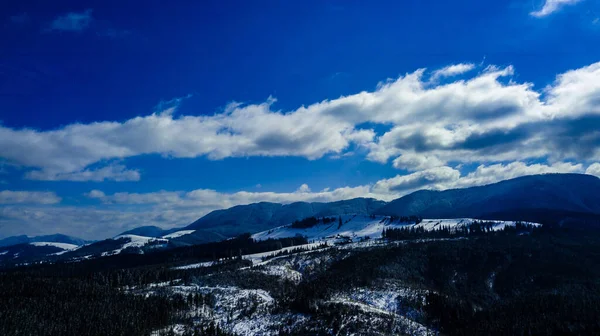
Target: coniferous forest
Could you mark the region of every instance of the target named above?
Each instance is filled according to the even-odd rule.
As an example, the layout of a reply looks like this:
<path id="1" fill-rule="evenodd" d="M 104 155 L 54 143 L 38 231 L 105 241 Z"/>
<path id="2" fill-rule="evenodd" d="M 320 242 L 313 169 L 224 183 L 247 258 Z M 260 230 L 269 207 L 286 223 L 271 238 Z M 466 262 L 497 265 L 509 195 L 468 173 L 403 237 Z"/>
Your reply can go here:
<path id="1" fill-rule="evenodd" d="M 421 299 L 398 299 L 394 316 L 407 317 L 434 332 L 445 335 L 591 335 L 600 333 L 600 235 L 597 231 L 556 228 L 534 228 L 524 225 L 492 232 L 484 221 L 467 231 L 451 233 L 445 229 L 429 232 L 414 230 L 386 230 L 384 235 L 390 243 L 379 246 L 351 249 L 323 246 L 316 250 L 293 251 L 273 257 L 275 261 L 302 257 L 322 260 L 297 282 L 259 272 L 261 268 L 231 252 L 243 245 L 247 249 L 264 250 L 244 236 L 237 241 L 209 245 L 226 257 L 206 267 L 188 269 L 174 267 L 193 261 L 209 260 L 212 256 L 203 252 L 208 246 L 199 246 L 194 254 L 190 248 L 157 254 L 158 263 L 151 263 L 152 252 L 141 256 L 119 255 L 80 262 L 30 266 L 4 269 L 0 274 L 0 335 L 126 335 L 175 334 L 170 325 L 188 325 L 183 335 L 234 335 L 225 321 L 198 320 L 198 312 L 218 307 L 225 298 L 199 289 L 234 286 L 246 290 L 263 290 L 277 302 L 264 309 L 250 297 L 238 304 L 228 318 L 253 320 L 265 315 L 282 319 L 275 333 L 284 335 L 375 334 L 414 334 L 414 330 L 400 325 L 388 316 L 370 315 L 335 299 L 342 293 L 350 295 L 359 289 L 372 288 L 384 290 L 401 286 L 422 294 Z M 181 293 L 167 289 L 199 285 L 195 292 Z M 165 284 L 163 288 L 151 291 L 137 291 L 153 284 Z M 300 315 L 303 322 L 289 322 Z"/>

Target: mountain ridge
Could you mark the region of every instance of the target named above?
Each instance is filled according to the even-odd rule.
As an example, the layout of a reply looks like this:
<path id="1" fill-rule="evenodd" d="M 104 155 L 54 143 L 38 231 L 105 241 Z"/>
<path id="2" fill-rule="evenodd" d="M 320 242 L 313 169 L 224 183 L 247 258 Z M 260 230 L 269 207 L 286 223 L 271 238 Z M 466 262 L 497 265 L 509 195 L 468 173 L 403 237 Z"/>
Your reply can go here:
<path id="1" fill-rule="evenodd" d="M 66 235 L 62 234 L 54 234 L 50 235 L 46 235 L 29 237 L 30 236 L 24 235 L 11 236 L 0 240 L 0 247 L 6 247 L 20 244 L 24 244 L 38 242 L 67 243 L 65 244 L 84 245 L 93 241 L 86 240 L 76 237 Z"/>
<path id="2" fill-rule="evenodd" d="M 342 215 L 352 213 L 369 215 L 385 204 L 385 202 L 370 198 L 356 198 L 352 199 L 332 202 L 296 202 L 288 204 L 265 202 L 254 203 L 246 205 L 240 205 L 227 209 L 216 210 L 200 218 L 183 229 L 213 231 L 219 234 L 234 235 L 250 232 L 257 232 L 290 223 L 294 221 L 313 216 L 318 217 Z"/>
<path id="3" fill-rule="evenodd" d="M 488 219 L 505 219 L 510 212 L 514 212 L 513 220 L 522 220 L 524 213 L 545 210 L 557 213 L 564 213 L 568 218 L 580 214 L 600 216 L 600 200 L 595 196 L 600 189 L 600 178 L 591 175 L 581 174 L 543 174 L 523 176 L 486 185 L 457 189 L 450 189 L 441 191 L 429 190 L 420 190 L 392 201 L 377 210 L 375 214 L 390 215 L 414 215 L 426 218 L 455 218 L 468 217 Z M 494 214 L 500 216 L 505 218 L 493 218 Z M 526 220 L 536 220 L 530 216 Z M 554 222 L 561 222 L 558 217 Z"/>

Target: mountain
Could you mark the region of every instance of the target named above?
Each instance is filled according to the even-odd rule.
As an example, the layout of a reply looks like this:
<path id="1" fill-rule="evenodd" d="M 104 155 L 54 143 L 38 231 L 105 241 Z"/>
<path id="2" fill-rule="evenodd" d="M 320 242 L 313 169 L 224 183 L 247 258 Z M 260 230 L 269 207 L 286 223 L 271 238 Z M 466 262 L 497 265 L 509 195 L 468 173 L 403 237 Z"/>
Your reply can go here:
<path id="1" fill-rule="evenodd" d="M 281 204 L 264 202 L 237 206 L 227 209 L 213 211 L 189 225 L 186 229 L 200 230 L 206 234 L 216 234 L 228 237 L 232 237 L 248 232 L 253 233 L 266 230 L 312 216 L 318 217 L 351 214 L 370 215 L 385 204 L 385 202 L 368 198 L 357 198 L 348 200 L 326 203 L 315 202 L 311 203 L 305 202 L 297 202 L 285 205 Z"/>
<path id="2" fill-rule="evenodd" d="M 299 227 L 292 225 L 286 225 L 253 234 L 251 237 L 258 241 L 270 239 L 278 239 L 295 237 L 299 235 L 305 237 L 314 244 L 319 244 L 325 242 L 333 245 L 337 242 L 350 240 L 357 241 L 382 238 L 382 234 L 385 229 L 397 229 L 401 228 L 422 229 L 426 231 L 432 231 L 441 228 L 456 229 L 468 227 L 479 221 L 469 218 L 447 219 L 425 219 L 417 223 L 413 221 L 402 222 L 398 220 L 392 220 L 389 216 L 366 215 L 344 215 L 340 216 L 342 220 L 341 226 L 335 218 L 333 222 L 326 222 L 320 221 L 311 225 Z M 501 230 L 508 226 L 515 226 L 515 222 L 511 221 L 495 221 L 491 229 L 495 231 Z M 532 223 L 528 223 L 533 226 L 537 226 L 540 224 Z"/>
<path id="3" fill-rule="evenodd" d="M 25 235 L 21 235 L 17 236 L 13 236 L 5 238 L 1 240 L 0 241 L 0 247 L 17 245 L 20 244 L 24 244 L 29 242 L 31 238 Z"/>
<path id="4" fill-rule="evenodd" d="M 119 236 L 128 235 L 134 235 L 150 237 L 158 238 L 168 234 L 172 232 L 174 232 L 174 230 L 165 230 L 159 227 L 155 226 L 142 226 L 119 234 Z"/>
<path id="5" fill-rule="evenodd" d="M 8 237 L 4 239 L 0 240 L 0 247 L 10 246 L 14 245 L 30 243 L 38 242 L 59 243 L 78 245 L 78 246 L 86 244 L 90 242 L 79 238 L 65 235 L 61 234 L 53 234 L 55 235 L 50 235 L 30 237 L 24 235 Z"/>
<path id="6" fill-rule="evenodd" d="M 600 199 L 597 195 L 600 191 L 600 179 L 594 176 L 581 174 L 545 174 L 521 177 L 483 186 L 441 191 L 423 190 L 415 192 L 393 201 L 377 210 L 375 214 L 402 216 L 415 215 L 427 218 L 456 218 L 467 217 L 487 219 L 522 220 L 553 224 L 564 223 L 574 220 L 600 224 Z"/>

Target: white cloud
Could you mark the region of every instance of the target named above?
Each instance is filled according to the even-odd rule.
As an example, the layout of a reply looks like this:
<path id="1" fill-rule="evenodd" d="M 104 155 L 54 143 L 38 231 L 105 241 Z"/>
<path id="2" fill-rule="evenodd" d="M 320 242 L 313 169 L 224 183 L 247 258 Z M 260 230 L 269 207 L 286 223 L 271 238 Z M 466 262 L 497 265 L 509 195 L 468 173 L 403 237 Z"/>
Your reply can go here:
<path id="1" fill-rule="evenodd" d="M 600 163 L 593 163 L 586 169 L 585 173 L 588 174 L 600 177 Z"/>
<path id="2" fill-rule="evenodd" d="M 121 181 L 140 181 L 140 174 L 138 170 L 128 170 L 125 166 L 112 164 L 98 169 L 86 169 L 81 171 L 65 173 L 57 172 L 33 170 L 25 174 L 25 178 L 33 180 L 58 181 L 90 181 L 101 182 L 106 180 Z"/>
<path id="3" fill-rule="evenodd" d="M 566 5 L 572 5 L 580 2 L 582 0 L 546 0 L 543 6 L 540 10 L 531 12 L 530 14 L 535 17 L 544 17 L 549 15 L 559 10 Z"/>
<path id="4" fill-rule="evenodd" d="M 393 162 L 393 166 L 398 169 L 403 169 L 407 170 L 412 171 L 424 170 L 445 165 L 445 163 L 434 156 L 422 155 L 412 152 L 404 152 L 397 158 Z"/>
<path id="5" fill-rule="evenodd" d="M 475 65 L 471 63 L 460 63 L 462 64 L 451 65 L 438 70 L 434 71 L 431 77 L 431 81 L 436 81 L 441 78 L 454 76 L 466 73 L 474 69 Z"/>
<path id="6" fill-rule="evenodd" d="M 284 204 L 301 201 L 314 202 L 328 202 L 359 197 L 374 197 L 379 196 L 385 198 L 385 195 L 376 195 L 371 193 L 370 186 L 346 187 L 331 190 L 327 188 L 319 192 L 312 192 L 308 184 L 302 184 L 296 191 L 287 193 L 265 192 L 255 192 L 241 191 L 233 193 L 224 193 L 208 189 L 199 189 L 187 192 L 181 191 L 162 191 L 147 193 L 131 193 L 123 192 L 107 195 L 99 190 L 93 190 L 86 194 L 87 197 L 97 199 L 106 204 L 133 205 L 151 205 L 161 209 L 181 209 L 190 208 L 207 211 L 231 207 L 231 206 L 261 202 L 275 202 Z"/>
<path id="7" fill-rule="evenodd" d="M 1 190 L 0 193 L 0 204 L 55 204 L 60 202 L 61 198 L 57 196 L 54 192 L 23 191 L 22 191 Z"/>
<path id="8" fill-rule="evenodd" d="M 103 198 L 106 196 L 105 193 L 99 190 L 93 189 L 95 190 L 92 190 L 88 193 L 84 195 L 90 198 L 102 199 Z"/>
<path id="9" fill-rule="evenodd" d="M 311 191 L 308 185 L 306 184 L 302 184 L 297 190 L 297 192 L 302 193 L 309 193 Z"/>
<path id="10" fill-rule="evenodd" d="M 420 189 L 445 189 L 446 186 L 460 179 L 460 171 L 449 167 L 438 167 L 405 175 L 399 175 L 392 178 L 379 181 L 373 187 L 374 192 L 378 194 L 391 194 L 399 197 Z"/>
<path id="11" fill-rule="evenodd" d="M 92 9 L 88 9 L 82 12 L 70 12 L 59 16 L 54 19 L 51 23 L 48 29 L 50 31 L 58 31 L 79 32 L 84 30 L 88 28 L 93 20 L 92 15 Z"/>
<path id="12" fill-rule="evenodd" d="M 201 211 L 147 210 L 142 211 L 117 209 L 99 209 L 87 207 L 73 207 L 69 206 L 57 207 L 8 206 L 2 206 L 0 210 L 0 234 L 5 236 L 25 234 L 30 235 L 38 235 L 60 233 L 67 234 L 87 239 L 101 239 L 108 238 L 130 229 L 144 225 L 155 225 L 165 228 L 170 228 L 189 224 L 205 213 Z"/>
<path id="13" fill-rule="evenodd" d="M 37 169 L 27 174 L 28 178 L 55 180 L 139 180 L 139 172 L 117 165 L 94 169 L 99 163 L 147 154 L 159 154 L 167 157 L 182 158 L 206 157 L 215 160 L 231 157 L 264 156 L 294 156 L 317 159 L 326 155 L 341 157 L 348 153 L 366 151 L 368 159 L 383 163 L 392 159 L 394 167 L 415 171 L 443 166 L 452 161 L 468 163 L 486 163 L 550 158 L 551 162 L 569 160 L 600 161 L 600 106 L 600 62 L 558 75 L 555 82 L 543 89 L 535 90 L 533 83 L 518 83 L 512 77 L 515 71 L 512 66 L 503 67 L 491 66 L 467 78 L 443 84 L 432 84 L 429 79 L 437 73 L 451 74 L 463 71 L 470 66 L 461 64 L 431 72 L 421 69 L 381 84 L 376 89 L 300 107 L 291 111 L 274 110 L 275 99 L 269 98 L 265 103 L 247 105 L 232 103 L 221 114 L 177 115 L 173 113 L 182 99 L 173 100 L 165 111 L 120 122 L 105 121 L 86 124 L 73 124 L 53 130 L 14 129 L 0 125 L 0 156 L 10 163 Z M 374 125 L 383 125 L 389 131 L 377 133 Z"/>

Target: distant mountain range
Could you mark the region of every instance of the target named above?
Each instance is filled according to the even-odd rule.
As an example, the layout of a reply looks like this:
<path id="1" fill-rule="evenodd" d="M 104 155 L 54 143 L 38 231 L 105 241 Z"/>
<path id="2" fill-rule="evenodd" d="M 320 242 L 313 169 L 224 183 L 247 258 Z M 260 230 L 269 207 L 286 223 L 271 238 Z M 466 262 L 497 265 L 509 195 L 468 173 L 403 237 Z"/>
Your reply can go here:
<path id="1" fill-rule="evenodd" d="M 423 190 L 415 192 L 395 200 L 378 209 L 375 214 L 388 215 L 416 215 L 425 218 L 458 218 L 465 217 L 485 219 L 510 220 L 523 220 L 549 224 L 567 224 L 575 221 L 600 225 L 600 179 L 594 176 L 581 174 L 545 174 L 527 176 L 511 179 L 488 185 L 459 189 L 441 191 Z"/>
<path id="2" fill-rule="evenodd" d="M 600 228 L 600 179 L 594 176 L 579 174 L 548 174 L 521 177 L 483 186 L 441 191 L 420 190 L 388 203 L 373 199 L 361 198 L 325 203 L 298 202 L 285 205 L 265 202 L 237 206 L 227 209 L 213 211 L 184 228 L 165 230 L 155 226 L 143 226 L 122 233 L 114 238 L 93 242 L 60 234 L 34 237 L 16 236 L 0 240 L 0 261 L 28 256 L 32 259 L 52 255 L 60 258 L 108 255 L 122 252 L 140 253 L 158 248 L 167 248 L 219 241 L 245 233 L 259 233 L 309 217 L 325 217 L 351 215 L 408 216 L 414 215 L 429 219 L 446 219 L 469 218 L 512 221 L 518 220 L 546 224 L 573 225 Z"/>
<path id="3" fill-rule="evenodd" d="M 351 214 L 370 215 L 387 203 L 369 198 L 357 198 L 348 200 L 326 203 L 312 202 L 314 203 L 299 202 L 283 205 L 283 204 L 263 202 L 253 204 L 236 206 L 228 209 L 213 211 L 186 227 L 186 229 L 201 230 L 205 232 L 210 232 L 229 237 L 245 233 L 253 233 L 263 231 L 275 227 L 291 223 L 291 222 L 313 216 L 318 217 Z"/>
<path id="4" fill-rule="evenodd" d="M 8 237 L 0 240 L 0 247 L 9 246 L 20 244 L 24 244 L 38 242 L 42 242 L 61 243 L 77 245 L 83 245 L 92 242 L 79 238 L 65 235 L 61 234 L 55 234 L 53 235 L 49 235 L 30 237 L 24 235 Z"/>
<path id="5" fill-rule="evenodd" d="M 159 227 L 155 226 L 143 226 L 134 229 L 123 232 L 118 236 L 127 235 L 136 235 L 156 238 L 161 237 L 175 231 L 180 230 L 180 229 L 165 230 Z"/>

